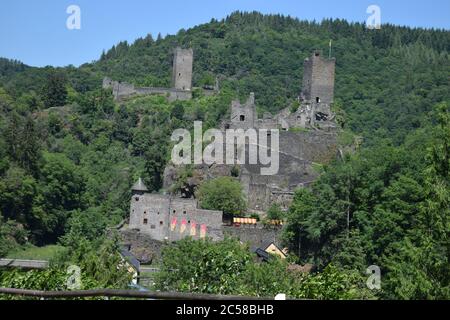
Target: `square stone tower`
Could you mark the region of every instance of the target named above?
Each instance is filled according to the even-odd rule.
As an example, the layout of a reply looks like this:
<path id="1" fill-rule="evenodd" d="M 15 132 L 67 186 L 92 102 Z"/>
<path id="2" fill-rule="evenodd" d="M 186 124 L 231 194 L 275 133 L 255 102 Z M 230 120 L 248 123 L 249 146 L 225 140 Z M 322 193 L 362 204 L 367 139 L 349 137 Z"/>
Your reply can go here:
<path id="1" fill-rule="evenodd" d="M 232 101 L 231 112 L 231 120 L 230 118 L 231 125 L 230 129 L 244 129 L 255 128 L 255 121 L 257 120 L 257 116 L 255 102 L 255 97 L 253 92 L 252 92 L 244 105 L 240 104 L 239 100 Z"/>
<path id="2" fill-rule="evenodd" d="M 305 59 L 304 64 L 303 86 L 301 96 L 303 101 L 314 103 L 320 103 L 331 104 L 334 99 L 335 66 L 335 58 L 328 59 L 323 57 L 319 51 L 315 51 L 311 57 Z"/>
<path id="3" fill-rule="evenodd" d="M 174 54 L 173 69 L 173 77 L 172 84 L 173 88 L 180 90 L 191 91 L 192 87 L 193 60 L 193 49 L 184 49 L 177 47 Z"/>

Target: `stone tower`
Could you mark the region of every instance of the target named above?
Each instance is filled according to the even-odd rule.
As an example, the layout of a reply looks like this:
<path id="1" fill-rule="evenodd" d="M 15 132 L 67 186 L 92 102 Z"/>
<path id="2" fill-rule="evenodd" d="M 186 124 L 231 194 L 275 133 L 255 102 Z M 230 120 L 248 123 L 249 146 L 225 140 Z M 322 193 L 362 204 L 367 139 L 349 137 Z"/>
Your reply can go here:
<path id="1" fill-rule="evenodd" d="M 174 54 L 173 71 L 173 77 L 172 84 L 173 88 L 180 90 L 184 90 L 189 91 L 192 89 L 192 84 L 193 62 L 193 49 L 184 49 L 177 47 Z"/>
<path id="2" fill-rule="evenodd" d="M 303 101 L 314 103 L 319 103 L 332 104 L 334 97 L 335 67 L 335 58 L 328 59 L 321 56 L 320 51 L 315 51 L 310 58 L 305 59 L 304 66 L 303 84 L 301 96 Z"/>
<path id="3" fill-rule="evenodd" d="M 244 129 L 255 128 L 255 121 L 257 120 L 257 116 L 255 102 L 255 97 L 253 92 L 252 92 L 244 105 L 240 104 L 239 100 L 232 101 L 231 114 L 231 125 L 230 129 Z"/>

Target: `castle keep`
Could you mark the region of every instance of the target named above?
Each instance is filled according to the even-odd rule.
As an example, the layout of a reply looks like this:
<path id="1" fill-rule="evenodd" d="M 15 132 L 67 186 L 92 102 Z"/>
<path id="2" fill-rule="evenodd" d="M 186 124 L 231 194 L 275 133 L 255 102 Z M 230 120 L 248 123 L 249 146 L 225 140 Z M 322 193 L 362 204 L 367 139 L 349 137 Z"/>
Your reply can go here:
<path id="1" fill-rule="evenodd" d="M 304 68 L 303 83 L 301 95 L 302 101 L 331 104 L 334 98 L 335 66 L 335 59 L 324 59 L 319 51 L 315 51 L 311 57 L 305 59 L 304 64 Z"/>
<path id="2" fill-rule="evenodd" d="M 193 55 L 193 49 L 188 49 L 176 48 L 174 56 L 173 68 L 172 85 L 175 89 L 187 91 L 191 91 L 192 87 Z"/>

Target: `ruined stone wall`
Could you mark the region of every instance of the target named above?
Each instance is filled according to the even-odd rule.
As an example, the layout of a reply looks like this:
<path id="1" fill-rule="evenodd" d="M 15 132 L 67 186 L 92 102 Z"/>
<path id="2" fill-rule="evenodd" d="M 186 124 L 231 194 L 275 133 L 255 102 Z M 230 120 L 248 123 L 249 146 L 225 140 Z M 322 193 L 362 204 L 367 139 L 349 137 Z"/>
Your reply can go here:
<path id="1" fill-rule="evenodd" d="M 190 91 L 183 90 L 172 88 L 146 87 L 136 87 L 132 84 L 124 82 L 122 83 L 105 78 L 103 82 L 103 88 L 107 89 L 111 88 L 115 99 L 118 100 L 130 97 L 134 95 L 154 95 L 154 94 L 166 96 L 170 101 L 183 100 L 188 100 L 192 99 L 192 92 Z"/>
<path id="2" fill-rule="evenodd" d="M 280 152 L 289 156 L 295 157 L 295 158 L 312 162 L 322 163 L 326 163 L 335 158 L 337 154 L 337 133 L 312 130 L 305 132 L 301 132 L 289 131 L 280 133 Z"/>
<path id="3" fill-rule="evenodd" d="M 149 87 L 148 87 L 140 87 L 136 89 L 137 94 L 143 95 L 156 94 L 169 94 L 171 90 L 170 88 Z"/>
<path id="4" fill-rule="evenodd" d="M 230 129 L 244 129 L 255 128 L 255 121 L 257 120 L 257 116 L 255 102 L 254 94 L 251 92 L 250 96 L 243 106 L 238 100 L 232 101 L 231 110 Z"/>
<path id="5" fill-rule="evenodd" d="M 281 124 L 278 119 L 274 119 L 274 118 L 269 119 L 265 118 L 267 119 L 259 119 L 255 121 L 255 128 L 260 129 L 266 129 L 268 130 L 273 129 L 277 129 Z"/>
<path id="6" fill-rule="evenodd" d="M 337 156 L 337 135 L 333 133 L 329 133 L 321 131 L 298 132 L 288 131 L 280 131 L 279 169 L 277 174 L 268 176 L 264 176 L 260 174 L 262 166 L 258 164 L 252 165 L 248 164 L 241 166 L 241 171 L 240 180 L 248 202 L 248 207 L 253 210 L 262 211 L 266 210 L 274 203 L 280 204 L 283 208 L 287 208 L 292 201 L 293 191 L 299 187 L 303 187 L 309 184 L 317 178 L 319 173 L 314 170 L 313 166 L 313 162 L 322 163 L 327 163 Z"/>
<path id="7" fill-rule="evenodd" d="M 188 49 L 176 48 L 174 54 L 173 71 L 172 84 L 173 88 L 181 90 L 185 90 L 189 91 L 192 90 L 192 84 L 193 62 L 193 49 Z"/>
<path id="8" fill-rule="evenodd" d="M 273 116 L 269 114 L 265 113 L 263 118 L 258 118 L 256 111 L 256 107 L 254 103 L 254 96 L 252 93 L 247 102 L 242 105 L 237 101 L 233 101 L 231 107 L 231 116 L 229 121 L 225 121 L 222 125 L 222 129 L 242 129 L 246 130 L 252 128 L 257 129 L 278 129 L 282 131 L 288 131 L 292 129 L 319 129 L 330 132 L 337 130 L 337 125 L 334 120 L 335 116 L 331 110 L 330 104 L 321 102 L 320 103 L 303 101 L 295 111 L 292 111 L 290 107 L 283 109 L 277 114 Z"/>
<path id="9" fill-rule="evenodd" d="M 122 83 L 117 81 L 114 81 L 108 78 L 104 78 L 103 83 L 102 85 L 103 89 L 112 89 L 113 95 L 116 100 L 121 98 L 130 96 L 136 94 L 137 92 L 133 84 L 126 83 Z"/>
<path id="10" fill-rule="evenodd" d="M 188 100 L 192 99 L 192 93 L 191 91 L 181 90 L 173 88 L 165 88 L 147 87 L 143 87 L 141 88 L 137 88 L 136 90 L 136 94 L 143 95 L 149 95 L 156 94 L 163 95 L 167 96 L 170 102 L 178 100 Z"/>
<path id="11" fill-rule="evenodd" d="M 294 198 L 294 191 L 285 191 L 271 190 L 268 203 L 267 208 L 270 208 L 271 204 L 275 203 L 279 205 L 282 209 L 287 210 L 290 206 L 291 205 Z"/>
<path id="12" fill-rule="evenodd" d="M 223 229 L 224 235 L 227 236 L 239 239 L 242 243 L 248 243 L 250 247 L 261 247 L 264 243 L 273 242 L 278 246 L 281 246 L 281 238 L 282 228 L 267 228 L 257 225 L 256 227 L 250 226 L 246 227 L 242 226 L 240 227 L 228 226 L 224 226 Z"/>
<path id="13" fill-rule="evenodd" d="M 280 131 L 279 136 L 279 159 L 280 165 L 279 170 L 279 174 L 288 175 L 294 174 L 299 172 L 303 174 L 306 167 L 313 162 L 322 163 L 326 163 L 335 158 L 337 154 L 337 133 L 331 132 L 327 132 L 316 130 L 310 130 L 308 131 Z M 253 165 L 247 164 L 244 167 L 251 173 L 260 174 L 261 165 L 257 164 Z M 269 177 L 261 177 L 261 179 L 267 179 L 275 183 L 279 182 Z M 249 146 L 246 144 L 246 153 L 248 153 Z M 248 159 L 248 154 L 246 158 Z"/>
<path id="14" fill-rule="evenodd" d="M 192 92 L 190 91 L 185 91 L 173 89 L 171 89 L 169 93 L 169 101 L 173 101 L 180 100 L 185 101 L 183 100 L 188 100 L 192 99 Z"/>
<path id="15" fill-rule="evenodd" d="M 219 91 L 215 89 L 209 89 L 201 88 L 201 91 L 204 96 L 212 96 L 216 95 Z"/>

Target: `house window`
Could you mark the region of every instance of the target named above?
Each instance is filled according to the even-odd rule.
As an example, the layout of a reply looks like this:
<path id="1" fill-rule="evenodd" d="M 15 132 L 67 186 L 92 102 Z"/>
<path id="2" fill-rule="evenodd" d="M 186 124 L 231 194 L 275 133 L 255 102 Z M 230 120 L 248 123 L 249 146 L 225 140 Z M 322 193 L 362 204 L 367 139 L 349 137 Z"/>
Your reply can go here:
<path id="1" fill-rule="evenodd" d="M 163 224 L 163 221 L 160 221 L 160 226 L 164 225 Z"/>
<path id="2" fill-rule="evenodd" d="M 245 121 L 245 115 L 240 115 L 240 120 L 241 122 Z"/>
<path id="3" fill-rule="evenodd" d="M 155 225 L 151 225 L 151 229 L 155 229 Z"/>
<path id="4" fill-rule="evenodd" d="M 176 212 L 176 210 L 173 210 L 173 214 L 177 213 Z"/>
<path id="5" fill-rule="evenodd" d="M 320 98 L 318 97 L 316 97 L 316 103 L 320 103 Z"/>
<path id="6" fill-rule="evenodd" d="M 185 211 L 184 209 L 183 214 L 186 214 L 186 210 Z"/>
<path id="7" fill-rule="evenodd" d="M 147 225 L 148 223 L 148 219 L 144 219 L 143 222 L 144 225 Z"/>
<path id="8" fill-rule="evenodd" d="M 139 201 L 139 197 L 135 197 L 135 201 Z"/>

